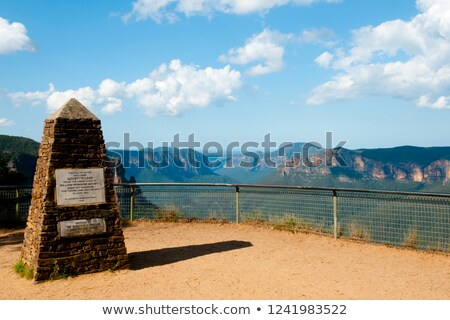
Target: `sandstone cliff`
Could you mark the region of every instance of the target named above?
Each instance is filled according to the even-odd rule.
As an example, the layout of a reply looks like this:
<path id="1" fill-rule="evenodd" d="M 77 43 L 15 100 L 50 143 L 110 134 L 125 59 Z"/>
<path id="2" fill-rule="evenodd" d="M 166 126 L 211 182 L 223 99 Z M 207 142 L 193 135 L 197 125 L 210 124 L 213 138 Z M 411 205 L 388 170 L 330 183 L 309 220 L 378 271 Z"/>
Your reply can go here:
<path id="1" fill-rule="evenodd" d="M 342 149 L 329 151 L 328 155 L 330 166 L 326 166 L 326 161 L 327 155 L 325 151 L 318 154 L 312 155 L 309 159 L 312 166 L 308 166 L 305 160 L 298 156 L 283 163 L 278 170 L 284 176 L 299 174 L 312 177 L 325 176 L 331 174 L 338 177 L 338 179 L 344 182 L 354 179 L 375 180 L 391 180 L 403 182 L 434 183 L 439 183 L 445 185 L 450 182 L 450 148 L 445 147 L 437 148 L 399 147 L 399 148 L 363 150 L 353 150 Z M 338 162 L 339 156 L 344 160 L 345 164 L 343 165 Z"/>

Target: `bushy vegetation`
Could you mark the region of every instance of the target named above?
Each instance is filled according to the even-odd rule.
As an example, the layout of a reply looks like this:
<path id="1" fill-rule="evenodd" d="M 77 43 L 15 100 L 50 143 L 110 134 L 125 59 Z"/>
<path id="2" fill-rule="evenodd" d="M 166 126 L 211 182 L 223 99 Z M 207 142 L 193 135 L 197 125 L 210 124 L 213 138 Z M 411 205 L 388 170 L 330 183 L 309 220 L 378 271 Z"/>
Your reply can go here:
<path id="1" fill-rule="evenodd" d="M 53 266 L 53 270 L 50 276 L 51 281 L 52 280 L 65 279 L 69 277 L 75 277 L 77 274 L 73 271 L 74 267 L 74 263 L 70 263 L 66 262 L 62 264 L 61 264 L 56 260 L 55 259 Z"/>
<path id="2" fill-rule="evenodd" d="M 13 267 L 14 271 L 19 275 L 24 278 L 30 280 L 32 279 L 34 274 L 34 270 L 26 265 L 23 261 L 18 261 Z"/>
<path id="3" fill-rule="evenodd" d="M 30 184 L 34 174 L 39 147 L 39 143 L 31 139 L 4 135 L 0 135 L 0 185 Z M 15 166 L 14 170 L 10 170 L 7 166 L 11 162 Z"/>
<path id="4" fill-rule="evenodd" d="M 36 157 L 38 153 L 39 147 L 39 143 L 33 140 L 28 138 L 12 136 L 4 135 L 0 135 L 0 149 L 2 152 L 4 157 L 6 157 L 8 161 L 11 160 L 17 160 L 21 154 L 27 154 L 32 155 Z"/>
<path id="5" fill-rule="evenodd" d="M 21 173 L 20 172 L 10 171 L 8 167 L 7 166 L 8 162 L 0 153 L 0 185 L 14 185 L 19 184 L 23 181 L 25 180 L 25 176 Z"/>

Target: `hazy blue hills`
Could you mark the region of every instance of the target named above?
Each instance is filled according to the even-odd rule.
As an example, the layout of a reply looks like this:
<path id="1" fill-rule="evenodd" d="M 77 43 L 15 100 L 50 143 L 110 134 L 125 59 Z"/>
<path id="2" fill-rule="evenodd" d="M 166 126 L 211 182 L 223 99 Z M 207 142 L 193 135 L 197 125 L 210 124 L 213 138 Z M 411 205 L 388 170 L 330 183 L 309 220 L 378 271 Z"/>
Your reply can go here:
<path id="1" fill-rule="evenodd" d="M 264 154 L 261 150 L 245 155 L 234 152 L 229 159 L 208 157 L 195 150 L 189 149 L 159 148 L 127 151 L 123 150 L 108 150 L 108 155 L 116 165 L 115 173 L 117 177 L 116 182 L 181 182 L 273 184 L 366 189 L 377 189 L 442 192 L 450 192 L 450 147 L 433 147 L 427 148 L 408 146 L 391 148 L 350 150 L 344 148 L 328 150 L 314 147 L 309 149 L 309 155 L 304 154 L 305 143 L 295 143 L 290 146 Z M 40 143 L 28 138 L 0 135 L 0 184 L 31 184 Z"/>
<path id="2" fill-rule="evenodd" d="M 198 183 L 202 182 L 209 183 L 228 183 L 235 182 L 230 177 L 222 176 L 213 171 L 220 163 L 205 157 L 199 152 L 192 149 L 157 148 L 153 149 L 143 149 L 139 151 L 135 150 L 108 150 L 108 157 L 115 159 L 120 159 L 120 162 L 125 169 L 127 180 L 132 178 L 137 182 L 183 182 Z"/>

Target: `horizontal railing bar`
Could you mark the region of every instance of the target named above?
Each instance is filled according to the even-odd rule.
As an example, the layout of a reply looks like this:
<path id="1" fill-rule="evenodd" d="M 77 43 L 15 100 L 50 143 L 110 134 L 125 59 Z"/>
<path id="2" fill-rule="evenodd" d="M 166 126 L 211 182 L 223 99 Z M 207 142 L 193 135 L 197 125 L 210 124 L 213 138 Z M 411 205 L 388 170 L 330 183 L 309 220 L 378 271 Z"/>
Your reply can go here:
<path id="1" fill-rule="evenodd" d="M 364 193 L 379 194 L 395 195 L 416 196 L 425 196 L 446 198 L 450 198 L 450 194 L 435 193 L 413 192 L 382 190 L 355 189 L 345 188 L 332 188 L 320 187 L 298 186 L 273 185 L 253 184 L 238 184 L 216 183 L 122 183 L 118 184 L 115 184 L 115 186 L 171 186 L 213 187 L 251 188 L 274 189 L 306 190 L 317 191 L 344 192 Z"/>
<path id="2" fill-rule="evenodd" d="M 125 186 L 129 187 L 134 186 L 201 186 L 206 187 L 210 186 L 221 187 L 233 187 L 237 186 L 235 184 L 217 183 L 120 183 L 118 184 L 114 184 L 114 186 Z"/>
<path id="3" fill-rule="evenodd" d="M 127 187 L 136 186 L 177 186 L 184 187 L 182 186 L 199 187 L 211 187 L 250 188 L 273 189 L 302 190 L 320 191 L 339 192 L 367 193 L 372 194 L 400 195 L 409 196 L 424 196 L 429 197 L 450 198 L 450 194 L 435 193 L 415 192 L 396 191 L 384 190 L 355 189 L 347 188 L 334 188 L 320 187 L 298 186 L 276 185 L 254 184 L 239 184 L 217 183 L 175 183 L 124 183 L 114 184 L 114 186 L 123 186 Z M 10 185 L 6 186 L 0 186 L 0 189 L 8 190 L 11 189 L 23 189 L 32 188 L 32 185 Z"/>
<path id="4" fill-rule="evenodd" d="M 4 190 L 13 189 L 31 189 L 32 187 L 32 185 L 0 185 L 0 189 L 6 189 Z"/>

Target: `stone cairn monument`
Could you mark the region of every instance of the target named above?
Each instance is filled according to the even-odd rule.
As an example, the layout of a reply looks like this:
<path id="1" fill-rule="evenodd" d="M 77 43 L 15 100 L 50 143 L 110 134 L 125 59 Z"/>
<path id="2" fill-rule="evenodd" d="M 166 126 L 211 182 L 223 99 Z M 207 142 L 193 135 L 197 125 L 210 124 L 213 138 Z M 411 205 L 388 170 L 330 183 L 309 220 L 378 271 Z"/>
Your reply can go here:
<path id="1" fill-rule="evenodd" d="M 78 101 L 72 98 L 45 121 L 44 130 L 33 184 L 32 197 L 21 255 L 21 259 L 34 273 L 34 280 L 38 281 L 57 278 L 59 273 L 76 275 L 112 269 L 123 269 L 129 266 L 114 189 L 103 137 L 100 120 Z"/>

